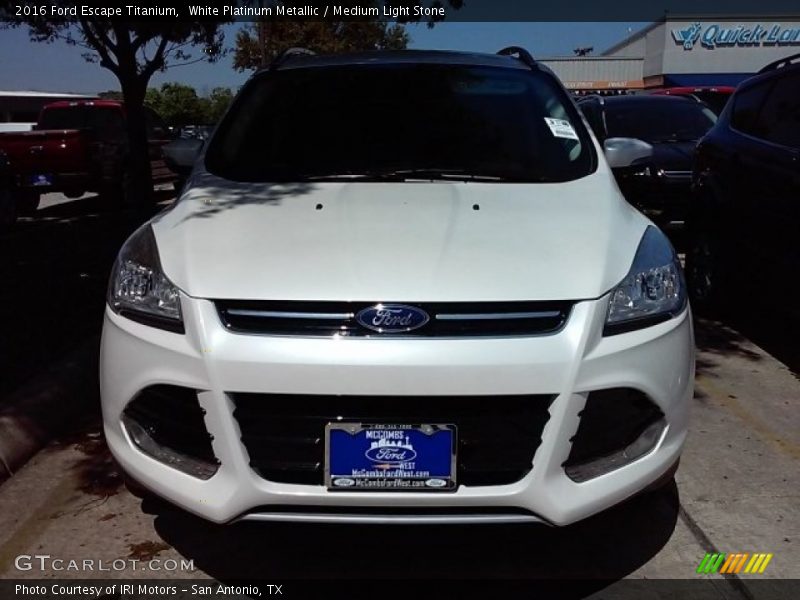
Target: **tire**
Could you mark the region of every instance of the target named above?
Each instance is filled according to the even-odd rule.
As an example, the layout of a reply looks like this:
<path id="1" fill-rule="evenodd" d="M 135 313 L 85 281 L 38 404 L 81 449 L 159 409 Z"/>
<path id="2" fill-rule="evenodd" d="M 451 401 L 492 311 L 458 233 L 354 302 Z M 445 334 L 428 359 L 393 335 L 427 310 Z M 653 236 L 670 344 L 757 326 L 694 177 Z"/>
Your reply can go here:
<path id="1" fill-rule="evenodd" d="M 41 196 L 39 192 L 26 190 L 24 191 L 18 192 L 17 209 L 20 215 L 30 215 L 34 213 L 38 210 L 40 204 Z"/>
<path id="2" fill-rule="evenodd" d="M 730 298 L 726 293 L 726 286 L 728 267 L 726 263 L 729 258 L 719 234 L 713 232 L 709 226 L 692 229 L 689 234 L 685 271 L 687 284 L 690 300 L 694 309 L 699 312 L 709 314 L 715 314 L 720 312 Z"/>
<path id="3" fill-rule="evenodd" d="M 155 498 L 156 496 L 146 488 L 140 484 L 126 473 L 120 469 L 125 487 L 135 497 L 141 499 Z"/>
<path id="4" fill-rule="evenodd" d="M 9 188 L 0 188 L 0 231 L 8 229 L 15 223 L 18 215 L 16 198 Z"/>

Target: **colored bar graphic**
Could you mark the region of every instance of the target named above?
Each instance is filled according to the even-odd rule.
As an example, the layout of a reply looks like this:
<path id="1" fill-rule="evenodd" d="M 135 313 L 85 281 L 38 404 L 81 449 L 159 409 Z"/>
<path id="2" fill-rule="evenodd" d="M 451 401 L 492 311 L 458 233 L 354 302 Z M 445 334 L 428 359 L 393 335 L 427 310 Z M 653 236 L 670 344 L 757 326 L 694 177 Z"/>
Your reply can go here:
<path id="1" fill-rule="evenodd" d="M 721 574 L 737 574 L 741 572 L 755 574 L 760 574 L 764 572 L 773 555 L 772 553 L 751 553 L 706 553 L 696 570 L 697 574 L 713 574 L 718 572 Z"/>

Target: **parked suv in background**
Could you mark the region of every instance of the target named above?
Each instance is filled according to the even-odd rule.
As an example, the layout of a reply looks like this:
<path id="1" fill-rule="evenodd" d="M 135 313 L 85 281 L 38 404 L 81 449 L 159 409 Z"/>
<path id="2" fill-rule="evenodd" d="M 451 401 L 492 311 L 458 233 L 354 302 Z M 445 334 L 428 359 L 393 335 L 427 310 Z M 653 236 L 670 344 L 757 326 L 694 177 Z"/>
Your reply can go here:
<path id="1" fill-rule="evenodd" d="M 735 90 L 734 86 L 686 86 L 684 87 L 674 87 L 657 90 L 651 93 L 654 95 L 668 95 L 692 98 L 703 102 L 717 115 L 721 114 L 728 100 Z"/>
<path id="2" fill-rule="evenodd" d="M 800 73 L 799 54 L 768 65 L 756 76 L 742 83 L 729 102 L 719 121 L 698 146 L 694 171 L 695 196 L 689 221 L 690 243 L 687 259 L 687 274 L 693 296 L 698 305 L 717 307 L 745 298 L 750 302 L 756 297 L 769 297 L 772 305 L 785 305 L 786 309 L 798 312 L 793 299 L 800 290 L 798 271 L 800 263 L 800 245 L 796 239 L 800 230 Z"/>
<path id="3" fill-rule="evenodd" d="M 621 137 L 638 139 L 652 147 L 652 155 L 629 167 L 615 170 L 615 175 L 625 198 L 660 225 L 685 221 L 691 193 L 692 156 L 697 142 L 716 123 L 716 114 L 701 101 L 680 96 L 631 95 L 610 97 L 590 96 L 580 100 L 579 106 L 599 140 Z"/>
<path id="4" fill-rule="evenodd" d="M 321 56 L 289 54 L 250 78 L 205 147 L 176 204 L 139 229 L 123 246 L 112 272 L 102 338 L 101 387 L 105 436 L 121 468 L 141 487 L 211 521 L 254 520 L 441 523 L 538 522 L 563 525 L 588 517 L 652 486 L 671 481 L 687 433 L 688 405 L 693 393 L 694 343 L 680 264 L 666 236 L 621 197 L 605 158 L 558 79 L 518 47 L 494 55 L 417 51 Z M 636 140 L 618 140 L 607 146 L 609 161 L 621 167 L 648 155 Z"/>

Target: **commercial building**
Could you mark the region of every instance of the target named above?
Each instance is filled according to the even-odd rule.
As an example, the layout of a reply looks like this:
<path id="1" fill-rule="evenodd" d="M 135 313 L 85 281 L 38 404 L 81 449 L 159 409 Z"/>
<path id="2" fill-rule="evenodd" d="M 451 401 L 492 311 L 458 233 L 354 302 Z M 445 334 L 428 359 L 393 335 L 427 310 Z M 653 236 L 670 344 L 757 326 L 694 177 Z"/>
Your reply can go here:
<path id="1" fill-rule="evenodd" d="M 701 16 L 671 16 L 655 22 L 615 44 L 597 56 L 545 58 L 541 61 L 550 66 L 568 87 L 579 93 L 617 93 L 677 86 L 734 86 L 772 62 L 800 52 L 800 14 L 791 16 L 751 17 L 721 19 Z"/>

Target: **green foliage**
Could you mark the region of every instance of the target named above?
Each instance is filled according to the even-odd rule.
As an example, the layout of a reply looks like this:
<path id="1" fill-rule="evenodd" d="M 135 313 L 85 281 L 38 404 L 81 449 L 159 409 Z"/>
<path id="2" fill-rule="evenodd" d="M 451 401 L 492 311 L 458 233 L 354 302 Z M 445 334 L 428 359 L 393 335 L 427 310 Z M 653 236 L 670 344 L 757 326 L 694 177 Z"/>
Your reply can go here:
<path id="1" fill-rule="evenodd" d="M 200 97 L 192 86 L 178 83 L 165 83 L 159 88 L 148 88 L 145 97 L 145 104 L 153 109 L 171 126 L 181 127 L 187 125 L 213 125 L 217 123 L 233 98 L 233 92 L 229 88 L 221 87 L 214 88 L 207 97 Z"/>
<path id="2" fill-rule="evenodd" d="M 108 100 L 123 101 L 123 95 L 121 91 L 113 90 L 108 90 L 99 93 L 97 97 Z"/>
<path id="3" fill-rule="evenodd" d="M 353 21 L 295 21 L 265 20 L 243 28 L 237 33 L 233 67 L 240 71 L 256 69 L 273 59 L 284 50 L 291 47 L 306 47 L 318 53 L 334 53 L 369 50 L 395 50 L 407 48 L 409 37 L 403 25 L 392 25 L 381 19 Z M 262 40 L 264 52 L 262 59 Z"/>

